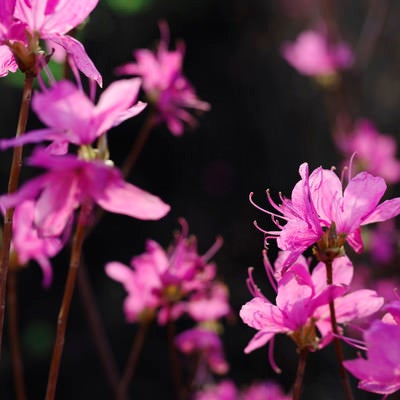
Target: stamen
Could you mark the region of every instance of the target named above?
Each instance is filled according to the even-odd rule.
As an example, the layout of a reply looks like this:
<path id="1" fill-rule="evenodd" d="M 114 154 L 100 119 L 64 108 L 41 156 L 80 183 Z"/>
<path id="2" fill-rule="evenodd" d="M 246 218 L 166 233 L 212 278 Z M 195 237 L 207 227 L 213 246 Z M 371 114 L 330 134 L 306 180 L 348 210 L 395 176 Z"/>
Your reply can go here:
<path id="1" fill-rule="evenodd" d="M 79 90 L 83 92 L 83 88 L 82 83 L 78 69 L 72 57 L 68 57 L 68 62 L 74 77 L 78 86 Z M 94 103 L 94 98 L 92 98 L 91 99 Z"/>
<path id="2" fill-rule="evenodd" d="M 274 358 L 274 337 L 272 337 L 269 344 L 268 353 L 268 358 L 271 366 L 275 373 L 280 374 L 282 371 L 277 365 Z"/>
<path id="3" fill-rule="evenodd" d="M 353 161 L 357 154 L 355 151 L 350 158 L 349 163 L 348 177 L 348 181 L 349 183 L 351 179 L 352 167 Z"/>
<path id="4" fill-rule="evenodd" d="M 44 71 L 48 78 L 50 85 L 50 86 L 54 86 L 56 84 L 56 80 L 52 72 L 48 66 L 48 64 L 44 58 L 43 57 L 39 57 L 39 62 L 41 65 L 42 70 Z M 39 74 L 40 76 L 42 75 L 40 74 Z"/>
<path id="5" fill-rule="evenodd" d="M 344 341 L 346 343 L 353 347 L 354 347 L 360 350 L 367 351 L 368 349 L 366 344 L 364 341 L 353 338 L 347 337 L 343 335 L 339 335 L 334 333 L 332 333 L 333 336 Z"/>
<path id="6" fill-rule="evenodd" d="M 252 199 L 254 192 L 251 192 L 249 195 L 249 200 L 251 204 L 259 210 L 270 215 L 274 217 L 279 218 L 286 220 L 288 220 L 285 216 L 276 214 L 261 207 L 256 204 Z M 267 191 L 267 195 L 269 200 L 274 208 L 281 212 L 279 208 L 268 195 L 268 189 Z"/>
<path id="7" fill-rule="evenodd" d="M 263 257 L 263 261 L 268 280 L 269 280 L 270 283 L 275 292 L 277 292 L 277 283 L 274 274 L 275 271 L 270 262 L 267 255 L 267 251 L 264 249 L 262 252 Z"/>
<path id="8" fill-rule="evenodd" d="M 202 258 L 204 262 L 206 262 L 214 256 L 221 247 L 222 246 L 224 241 L 222 237 L 220 236 L 219 235 L 216 239 L 216 240 L 214 243 L 205 254 L 203 254 L 201 258 Z"/>
<path id="9" fill-rule="evenodd" d="M 255 297 L 260 297 L 265 298 L 261 291 L 255 283 L 254 281 L 253 274 L 254 269 L 253 267 L 249 267 L 248 270 L 248 278 L 246 279 L 246 283 L 249 290 L 251 294 Z"/>

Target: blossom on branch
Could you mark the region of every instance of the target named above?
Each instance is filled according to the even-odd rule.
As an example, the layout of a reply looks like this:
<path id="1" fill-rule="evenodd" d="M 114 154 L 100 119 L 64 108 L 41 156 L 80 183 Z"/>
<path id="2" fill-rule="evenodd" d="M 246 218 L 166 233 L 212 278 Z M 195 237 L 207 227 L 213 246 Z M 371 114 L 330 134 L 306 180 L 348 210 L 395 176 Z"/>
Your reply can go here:
<path id="1" fill-rule="evenodd" d="M 337 248 L 338 255 L 342 255 L 341 250 L 345 240 L 359 254 L 363 249 L 363 244 L 361 236 L 361 226 L 390 219 L 400 214 L 400 198 L 396 198 L 379 203 L 386 190 L 386 185 L 383 178 L 374 176 L 366 172 L 361 172 L 350 179 L 345 189 L 342 182 L 334 171 L 320 167 L 316 169 L 309 175 L 308 163 L 303 163 L 299 169 L 301 179 L 293 189 L 291 199 L 280 196 L 281 204 L 275 204 L 267 190 L 268 199 L 272 207 L 282 215 L 258 207 L 252 200 L 253 193 L 250 194 L 250 201 L 259 209 L 272 216 L 273 221 L 279 230 L 272 231 L 262 230 L 267 238 L 275 238 L 280 249 L 292 253 L 286 260 L 286 265 L 290 265 L 301 254 L 309 247 L 315 245 L 320 239 L 335 242 L 327 244 Z M 278 219 L 286 221 L 282 226 Z"/>
<path id="2" fill-rule="evenodd" d="M 61 234 L 73 216 L 73 212 L 86 200 L 91 199 L 102 208 L 108 211 L 125 215 L 144 220 L 156 220 L 161 218 L 169 211 L 170 207 L 157 197 L 123 180 L 120 171 L 100 160 L 84 160 L 72 155 L 55 156 L 50 154 L 45 150 L 39 148 L 28 161 L 30 165 L 48 169 L 45 173 L 27 182 L 16 192 L 0 196 L 0 204 L 3 209 L 13 208 L 27 200 L 35 200 L 34 223 L 41 236 L 57 236 Z"/>
<path id="3" fill-rule="evenodd" d="M 194 126 L 196 122 L 195 118 L 186 110 L 188 108 L 200 111 L 207 111 L 211 108 L 209 104 L 198 99 L 194 89 L 182 72 L 182 68 L 184 53 L 184 47 L 183 43 L 179 43 L 176 50 L 172 51 L 168 51 L 169 39 L 169 33 L 167 23 L 160 23 L 161 37 L 161 41 L 156 52 L 145 49 L 135 50 L 134 55 L 137 61 L 136 63 L 128 63 L 116 69 L 118 74 L 133 75 L 141 76 L 143 80 L 143 88 L 146 94 L 148 102 L 154 105 L 157 111 L 157 117 L 160 122 L 165 122 L 172 134 L 179 136 L 183 134 L 184 127 L 184 123 Z"/>

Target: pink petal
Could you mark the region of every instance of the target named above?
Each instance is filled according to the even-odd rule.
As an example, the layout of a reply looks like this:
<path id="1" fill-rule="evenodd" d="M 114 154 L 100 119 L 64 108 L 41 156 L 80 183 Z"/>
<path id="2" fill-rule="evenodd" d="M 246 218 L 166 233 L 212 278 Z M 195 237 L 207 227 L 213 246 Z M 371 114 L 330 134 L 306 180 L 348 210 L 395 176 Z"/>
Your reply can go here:
<path id="1" fill-rule="evenodd" d="M 378 311 L 384 305 L 384 298 L 379 296 L 374 290 L 363 289 L 348 294 L 335 300 L 336 315 L 338 323 L 345 323 L 355 319 L 363 318 L 371 315 Z"/>
<path id="2" fill-rule="evenodd" d="M 337 215 L 338 211 L 342 209 L 342 184 L 339 178 L 333 171 L 320 168 L 313 171 L 309 178 L 309 182 L 312 202 L 320 219 L 322 220 L 325 226 L 330 226 L 334 220 L 338 225 L 338 218 L 341 217 Z"/>
<path id="3" fill-rule="evenodd" d="M 43 123 L 57 130 L 68 130 L 63 136 L 68 136 L 69 141 L 76 144 L 87 143 L 91 143 L 90 137 L 91 127 L 90 123 L 94 112 L 94 105 L 83 92 L 70 82 L 64 80 L 57 83 L 47 91 L 35 93 L 32 103 L 33 108 Z"/>
<path id="4" fill-rule="evenodd" d="M 96 6 L 98 4 L 98 0 L 47 0 L 46 16 L 45 20 L 41 28 L 41 32 L 46 34 L 51 33 L 65 34 L 83 22 Z"/>
<path id="5" fill-rule="evenodd" d="M 16 0 L 3 0 L 1 1 L 0 2 L 0 21 L 2 22 L 7 21 L 13 16 Z"/>
<path id="6" fill-rule="evenodd" d="M 139 101 L 136 104 L 125 111 L 119 114 L 119 116 L 115 118 L 113 123 L 113 127 L 117 126 L 126 120 L 131 118 L 137 115 L 143 111 L 147 106 L 147 103 L 146 103 Z"/>
<path id="7" fill-rule="evenodd" d="M 3 45 L 1 46 L 0 47 L 0 77 L 6 76 L 10 72 L 15 72 L 18 68 L 18 66 L 15 60 L 14 56 L 8 46 Z"/>
<path id="8" fill-rule="evenodd" d="M 146 220 L 156 220 L 161 218 L 169 212 L 170 206 L 166 204 L 159 198 L 131 184 L 124 182 L 121 177 L 116 176 L 111 180 L 105 184 L 103 192 L 94 194 L 95 201 L 103 208 L 109 211 L 126 215 L 136 218 Z"/>
<path id="9" fill-rule="evenodd" d="M 113 126 L 117 125 L 126 119 L 142 111 L 144 107 L 143 102 L 138 108 L 136 104 L 134 109 L 132 106 L 138 95 L 141 83 L 141 78 L 134 78 L 132 79 L 120 80 L 112 83 L 103 93 L 100 98 L 95 110 L 95 115 L 96 131 L 100 134 L 105 132 Z"/>
<path id="10" fill-rule="evenodd" d="M 383 195 L 386 189 L 386 185 L 383 179 L 379 177 L 375 177 L 366 172 L 361 172 L 351 179 L 344 192 L 343 201 L 343 217 L 342 221 L 335 220 L 337 227 L 337 231 L 340 233 L 350 233 L 357 229 L 368 214 L 369 216 L 375 209 Z"/>
<path id="11" fill-rule="evenodd" d="M 3 150 L 7 149 L 11 147 L 20 146 L 30 143 L 39 143 L 43 141 L 54 140 L 61 139 L 63 132 L 59 130 L 51 129 L 39 129 L 41 130 L 36 130 L 28 132 L 23 135 L 9 139 L 4 139 L 0 140 L 0 149 Z"/>
<path id="12" fill-rule="evenodd" d="M 73 215 L 73 211 L 79 204 L 81 194 L 78 185 L 78 180 L 74 178 L 71 173 L 66 173 L 64 176 L 58 173 L 53 176 L 45 175 L 47 178 L 46 186 L 37 201 L 35 213 L 35 223 L 38 229 L 43 236 L 57 236 L 61 235 L 69 220 Z"/>
<path id="13" fill-rule="evenodd" d="M 106 264 L 105 269 L 106 274 L 111 278 L 119 282 L 124 286 L 125 290 L 129 293 L 135 287 L 131 284 L 135 277 L 135 273 L 133 269 L 119 262 L 110 262 Z"/>
<path id="14" fill-rule="evenodd" d="M 102 86 L 102 77 L 101 75 L 87 54 L 85 50 L 83 45 L 77 40 L 67 35 L 66 36 L 56 35 L 47 35 L 43 38 L 48 39 L 53 41 L 64 48 L 68 54 L 72 57 L 78 69 L 85 75 L 89 78 L 96 81 L 101 88 Z"/>
<path id="15" fill-rule="evenodd" d="M 264 298 L 256 297 L 242 306 L 239 314 L 243 321 L 243 322 L 252 327 L 259 330 L 263 329 L 268 330 L 272 332 L 278 332 L 287 330 L 283 323 L 283 316 L 281 311 L 274 305 Z"/>
<path id="16" fill-rule="evenodd" d="M 270 332 L 261 331 L 256 333 L 245 348 L 243 352 L 247 354 L 263 346 L 269 342 L 272 338 L 275 334 L 276 333 Z"/>
<path id="17" fill-rule="evenodd" d="M 385 221 L 396 216 L 400 214 L 400 198 L 395 198 L 393 199 L 387 200 L 382 203 L 363 220 L 361 224 L 364 225 L 377 222 Z"/>

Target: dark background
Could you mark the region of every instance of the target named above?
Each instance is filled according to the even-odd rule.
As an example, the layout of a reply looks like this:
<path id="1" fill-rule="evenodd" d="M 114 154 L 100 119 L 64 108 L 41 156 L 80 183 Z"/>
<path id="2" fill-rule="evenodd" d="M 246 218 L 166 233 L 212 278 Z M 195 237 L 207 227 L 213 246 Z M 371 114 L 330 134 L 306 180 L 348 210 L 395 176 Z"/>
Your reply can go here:
<path id="1" fill-rule="evenodd" d="M 184 39 L 187 48 L 184 67 L 185 74 L 197 89 L 199 97 L 211 103 L 212 110 L 200 117 L 197 129 L 176 138 L 163 125 L 154 130 L 129 180 L 160 197 L 172 206 L 170 214 L 158 222 L 144 222 L 117 215 L 106 215 L 84 246 L 86 260 L 101 314 L 120 368 L 124 365 L 137 327 L 125 323 L 121 307 L 125 294 L 121 285 L 107 278 L 104 272 L 105 263 L 116 259 L 127 264 L 131 257 L 143 252 L 146 238 L 153 238 L 165 247 L 172 241 L 172 232 L 179 228 L 177 218 L 185 217 L 192 233 L 197 235 L 200 253 L 204 253 L 220 234 L 224 239 L 224 246 L 214 258 L 218 265 L 220 276 L 230 288 L 232 307 L 237 319 L 225 323 L 224 340 L 227 358 L 231 365 L 230 376 L 239 385 L 247 385 L 254 381 L 269 378 L 279 380 L 288 391 L 293 383 L 297 364 L 295 347 L 287 337 L 279 337 L 275 349 L 276 360 L 284 372 L 278 377 L 269 366 L 266 347 L 244 356 L 243 349 L 255 331 L 243 324 L 237 315 L 241 305 L 251 298 L 245 283 L 248 266 L 256 266 L 255 278 L 266 294 L 270 290 L 262 266 L 263 235 L 252 226 L 255 218 L 261 226 L 272 228 L 271 220 L 249 204 L 248 195 L 253 190 L 257 204 L 268 206 L 264 190 L 270 188 L 275 197 L 280 190 L 287 196 L 298 178 L 298 165 L 307 160 L 313 168 L 319 165 L 327 167 L 338 163 L 340 159 L 330 137 L 330 129 L 323 91 L 310 79 L 300 75 L 280 57 L 279 48 L 281 41 L 295 38 L 298 32 L 309 27 L 318 11 L 317 2 L 302 0 L 298 9 L 287 7 L 291 1 L 244 0 L 152 0 L 132 1 L 131 10 L 118 11 L 116 6 L 121 1 L 103 0 L 93 12 L 81 36 L 87 52 L 103 75 L 105 87 L 116 78 L 113 74 L 114 68 L 131 60 L 132 49 L 155 47 L 159 38 L 158 21 L 164 18 L 170 25 L 172 48 L 176 39 Z M 19 274 L 21 333 L 28 393 L 31 400 L 44 397 L 55 325 L 67 269 L 68 251 L 64 250 L 54 261 L 54 282 L 50 290 L 42 290 L 40 269 L 33 264 Z M 398 135 L 400 118 L 398 111 L 400 96 L 398 29 L 399 3 L 389 0 L 390 12 L 371 62 L 358 78 L 357 112 L 374 120 L 380 130 Z M 77 292 L 72 307 L 56 399 L 108 399 L 112 396 L 96 354 Z M 149 333 L 136 377 L 131 386 L 132 399 L 174 398 L 165 339 L 165 329 L 154 326 Z M 310 356 L 305 379 L 304 399 L 339 399 L 343 397 L 331 348 Z M 343 37 L 354 47 L 357 43 L 367 8 L 366 0 L 337 0 L 336 4 Z M 112 131 L 109 136 L 111 156 L 117 166 L 121 164 L 146 116 L 140 115 Z M 5 80 L 0 82 L 1 98 L 0 126 L 4 136 L 13 136 L 21 90 Z M 0 364 L 0 399 L 14 399 L 7 343 Z M 3 192 L 6 187 L 10 155 L 3 153 L 0 169 Z M 379 398 L 359 391 L 356 399 Z M 40 125 L 33 114 L 30 120 L 30 128 Z"/>

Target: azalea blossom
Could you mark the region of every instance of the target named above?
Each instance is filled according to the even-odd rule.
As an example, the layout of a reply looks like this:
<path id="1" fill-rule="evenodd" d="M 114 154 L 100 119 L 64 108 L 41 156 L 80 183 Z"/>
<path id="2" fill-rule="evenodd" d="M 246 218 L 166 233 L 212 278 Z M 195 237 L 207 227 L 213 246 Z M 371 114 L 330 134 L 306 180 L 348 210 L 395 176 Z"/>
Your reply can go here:
<path id="1" fill-rule="evenodd" d="M 21 68 L 35 68 L 36 58 L 40 53 L 39 39 L 50 41 L 64 48 L 68 55 L 72 58 L 75 65 L 85 75 L 94 80 L 101 86 L 102 82 L 102 77 L 87 54 L 83 46 L 79 41 L 67 34 L 85 20 L 97 4 L 99 0 L 88 0 L 84 1 L 76 0 L 1 0 L 0 13 L 3 23 L 0 35 L 0 44 L 9 47 L 16 62 Z M 11 64 L 11 70 L 15 70 L 9 52 L 3 52 L 3 57 L 0 64 L 7 65 Z M 21 36 L 21 31 L 25 32 L 25 37 Z M 22 29 L 16 24 L 21 24 Z"/>
<path id="2" fill-rule="evenodd" d="M 286 260 L 286 266 L 291 264 L 302 253 L 309 247 L 316 244 L 328 229 L 335 228 L 335 234 L 340 241 L 345 240 L 358 253 L 362 252 L 363 246 L 361 235 L 361 226 L 390 219 L 400 214 L 400 198 L 391 199 L 377 205 L 387 189 L 383 178 L 376 177 L 366 172 L 362 172 L 350 179 L 344 190 L 342 182 L 333 170 L 324 169 L 320 167 L 316 169 L 309 176 L 308 163 L 303 163 L 299 169 L 301 179 L 293 189 L 291 199 L 281 197 L 281 205 L 275 204 L 267 190 L 268 201 L 280 215 L 264 209 L 256 205 L 252 200 L 253 193 L 250 194 L 250 201 L 259 209 L 271 215 L 279 230 L 275 231 L 262 230 L 267 238 L 276 238 L 278 246 L 281 250 L 289 251 L 291 255 Z M 283 225 L 278 220 L 283 219 L 287 223 Z M 343 244 L 339 243 L 339 247 Z"/>
<path id="3" fill-rule="evenodd" d="M 339 133 L 337 141 L 338 148 L 342 151 L 346 158 L 356 153 L 353 165 L 357 170 L 365 170 L 374 175 L 381 176 L 387 182 L 392 184 L 400 181 L 400 160 L 396 159 L 397 145 L 394 137 L 380 133 L 376 128 L 372 122 L 366 119 L 361 119 L 356 123 L 352 132 L 344 134 Z"/>
<path id="4" fill-rule="evenodd" d="M 183 134 L 184 126 L 184 122 L 193 127 L 196 123 L 195 118 L 185 109 L 189 108 L 201 111 L 207 111 L 211 108 L 209 104 L 198 99 L 194 89 L 182 72 L 182 68 L 184 53 L 184 47 L 183 43 L 179 43 L 176 50 L 168 52 L 169 38 L 168 26 L 164 23 L 160 24 L 161 34 L 161 41 L 156 52 L 145 49 L 136 50 L 133 55 L 138 62 L 125 64 L 117 69 L 117 74 L 136 75 L 141 76 L 143 80 L 143 88 L 146 94 L 148 101 L 156 107 L 158 115 L 159 122 L 165 122 L 172 134 L 179 136 Z"/>
<path id="5" fill-rule="evenodd" d="M 367 350 L 367 359 L 360 357 L 356 359 L 344 361 L 343 365 L 347 370 L 360 380 L 358 386 L 359 388 L 370 392 L 388 395 L 397 391 L 400 389 L 400 326 L 396 324 L 390 324 L 377 320 L 364 333 L 364 338 Z"/>
<path id="6" fill-rule="evenodd" d="M 197 392 L 194 397 L 195 400 L 239 400 L 239 392 L 234 383 L 230 380 L 222 380 L 219 384 L 211 385 L 206 386 L 203 390 Z"/>
<path id="7" fill-rule="evenodd" d="M 230 310 L 227 300 L 227 293 L 225 288 L 221 286 L 214 280 L 216 272 L 215 264 L 207 262 L 222 244 L 220 237 L 205 255 L 198 255 L 195 239 L 188 236 L 187 222 L 181 219 L 182 233 L 178 235 L 174 244 L 166 252 L 156 241 L 148 240 L 146 244 L 146 252 L 131 259 L 131 266 L 127 266 L 119 262 L 111 262 L 106 265 L 106 272 L 109 277 L 122 283 L 128 295 L 124 303 L 124 310 L 127 321 L 134 322 L 149 313 L 158 312 L 158 322 L 163 325 L 170 319 L 174 320 L 180 317 L 183 313 L 187 313 L 196 320 L 201 321 L 218 318 L 227 314 Z"/>
<path id="8" fill-rule="evenodd" d="M 328 344 L 332 339 L 332 332 L 329 309 L 329 302 L 335 299 L 336 318 L 338 323 L 343 323 L 369 315 L 378 310 L 383 304 L 383 299 L 378 297 L 374 291 L 368 290 L 362 290 L 344 295 L 348 288 L 353 275 L 353 268 L 349 259 L 345 256 L 333 259 L 333 284 L 328 286 L 325 264 L 320 261 L 310 274 L 308 264 L 303 256 L 299 256 L 297 260 L 284 272 L 274 286 L 277 292 L 276 305 L 272 303 L 263 295 L 254 282 L 250 270 L 249 274 L 248 285 L 254 298 L 241 307 L 240 316 L 245 323 L 258 331 L 244 351 L 248 353 L 268 343 L 278 333 L 288 334 L 296 343 L 300 350 L 306 348 L 313 351 Z M 270 358 L 271 365 L 277 370 L 272 358 Z M 272 277 L 272 273 L 267 271 L 268 276 Z M 272 268 L 268 263 L 265 268 Z M 321 334 L 317 335 L 315 327 Z"/>
<path id="9" fill-rule="evenodd" d="M 25 265 L 31 260 L 35 260 L 41 267 L 43 274 L 43 286 L 48 288 L 52 279 L 52 270 L 49 258 L 54 257 L 62 248 L 68 235 L 68 229 L 63 236 L 47 237 L 41 237 L 38 231 L 34 225 L 34 219 L 35 203 L 31 200 L 27 200 L 18 205 L 15 209 L 13 219 L 12 254 L 16 255 L 14 261 L 19 265 Z"/>
<path id="10" fill-rule="evenodd" d="M 150 219 L 156 220 L 162 217 L 169 211 L 170 207 L 157 197 L 150 194 L 129 183 L 125 182 L 118 170 L 102 161 L 91 160 L 89 161 L 70 155 L 56 156 L 49 154 L 46 150 L 38 149 L 29 160 L 30 165 L 38 167 L 47 168 L 47 172 L 27 182 L 16 192 L 0 196 L 0 205 L 5 209 L 13 208 L 27 200 L 35 200 L 34 223 L 41 236 L 58 236 L 63 232 L 74 212 L 85 200 L 91 199 L 101 207 L 108 211 L 118 213 L 145 220 Z"/>
<path id="11" fill-rule="evenodd" d="M 292 395 L 284 393 L 282 389 L 277 383 L 270 381 L 262 382 L 255 383 L 246 389 L 242 391 L 240 399 L 243 400 L 292 400 Z"/>
<path id="12" fill-rule="evenodd" d="M 194 398 L 196 400 L 288 400 L 292 399 L 292 395 L 286 395 L 278 384 L 272 381 L 258 382 L 254 383 L 250 386 L 239 391 L 234 383 L 230 380 L 224 380 L 217 384 L 208 386 L 207 386 L 201 391 L 197 392 Z"/>
<path id="13" fill-rule="evenodd" d="M 337 70 L 350 67 L 353 61 L 353 55 L 348 45 L 342 42 L 336 43 L 329 43 L 328 39 L 324 33 L 319 31 L 309 30 L 301 33 L 294 42 L 284 42 L 281 49 L 281 53 L 287 62 L 301 73 L 310 76 L 321 76 L 334 74 Z"/>
<path id="14" fill-rule="evenodd" d="M 228 372 L 229 366 L 224 356 L 224 354 L 222 342 L 219 336 L 215 331 L 204 326 L 200 325 L 196 327 L 185 331 L 181 333 L 176 337 L 175 342 L 176 347 L 183 353 L 190 354 L 198 353 L 200 356 L 200 360 L 206 362 L 211 371 L 217 374 L 224 374 Z"/>
<path id="15" fill-rule="evenodd" d="M 0 3 L 0 77 L 6 76 L 10 72 L 15 72 L 18 68 L 17 62 L 10 48 L 7 44 L 17 42 L 24 46 L 26 45 L 25 25 L 14 17 L 14 13 L 16 0 L 2 0 Z"/>
<path id="16" fill-rule="evenodd" d="M 89 145 L 111 128 L 136 115 L 144 109 L 146 104 L 136 100 L 140 89 L 141 82 L 140 77 L 113 82 L 101 95 L 96 105 L 86 96 L 84 92 L 69 81 L 59 81 L 50 88 L 34 94 L 32 102 L 32 108 L 40 119 L 48 128 L 31 131 L 17 138 L 0 140 L 0 148 L 4 149 L 13 146 L 22 145 L 28 143 L 37 143 L 45 140 L 52 141 L 55 148 L 66 147 L 70 143 L 81 146 Z"/>

